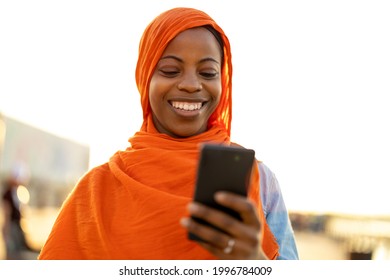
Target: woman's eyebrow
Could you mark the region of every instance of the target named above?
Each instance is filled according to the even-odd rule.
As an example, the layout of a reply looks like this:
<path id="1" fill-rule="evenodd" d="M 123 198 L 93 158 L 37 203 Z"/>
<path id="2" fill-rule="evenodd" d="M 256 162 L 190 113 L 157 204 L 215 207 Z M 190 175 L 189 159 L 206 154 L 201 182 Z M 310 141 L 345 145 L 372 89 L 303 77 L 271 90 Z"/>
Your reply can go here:
<path id="1" fill-rule="evenodd" d="M 161 60 L 168 59 L 174 59 L 180 61 L 178 62 L 182 62 L 184 61 L 180 58 L 176 56 L 172 55 L 166 55 L 168 56 L 161 57 L 160 61 Z"/>
<path id="2" fill-rule="evenodd" d="M 180 62 L 185 62 L 182 59 L 176 56 L 172 55 L 166 55 L 168 56 L 161 57 L 160 61 L 161 60 L 168 59 L 174 59 Z M 201 63 L 209 61 L 214 62 L 218 64 L 219 64 L 221 63 L 217 60 L 211 57 L 206 57 L 202 59 L 198 62 Z"/>
<path id="3" fill-rule="evenodd" d="M 217 60 L 211 57 L 207 57 L 205 58 L 204 58 L 199 61 L 200 63 L 209 61 L 214 62 L 218 64 L 219 64 L 221 63 Z"/>

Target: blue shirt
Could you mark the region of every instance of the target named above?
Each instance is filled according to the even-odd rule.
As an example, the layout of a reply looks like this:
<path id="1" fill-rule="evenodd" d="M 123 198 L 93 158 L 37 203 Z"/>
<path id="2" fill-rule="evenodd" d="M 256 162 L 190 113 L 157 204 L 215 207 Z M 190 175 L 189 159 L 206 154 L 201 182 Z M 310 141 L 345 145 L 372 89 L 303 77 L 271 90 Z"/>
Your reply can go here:
<path id="1" fill-rule="evenodd" d="M 273 172 L 264 164 L 260 162 L 259 167 L 260 174 L 261 196 L 262 204 L 267 223 L 275 237 L 279 246 L 279 253 L 278 260 L 298 260 L 299 258 L 294 234 L 289 217 L 279 184 Z"/>

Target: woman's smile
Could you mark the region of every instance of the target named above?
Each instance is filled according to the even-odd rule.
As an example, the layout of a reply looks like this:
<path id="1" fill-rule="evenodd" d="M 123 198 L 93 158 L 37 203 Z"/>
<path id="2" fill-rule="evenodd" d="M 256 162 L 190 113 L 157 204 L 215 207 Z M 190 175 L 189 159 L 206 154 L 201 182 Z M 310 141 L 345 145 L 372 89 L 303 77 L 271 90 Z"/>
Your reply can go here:
<path id="1" fill-rule="evenodd" d="M 204 109 L 203 105 L 207 103 L 206 102 L 200 101 L 178 101 L 180 100 L 174 101 L 173 100 L 169 102 L 169 103 L 175 113 L 182 117 L 186 118 L 190 118 L 198 116 L 202 111 Z"/>

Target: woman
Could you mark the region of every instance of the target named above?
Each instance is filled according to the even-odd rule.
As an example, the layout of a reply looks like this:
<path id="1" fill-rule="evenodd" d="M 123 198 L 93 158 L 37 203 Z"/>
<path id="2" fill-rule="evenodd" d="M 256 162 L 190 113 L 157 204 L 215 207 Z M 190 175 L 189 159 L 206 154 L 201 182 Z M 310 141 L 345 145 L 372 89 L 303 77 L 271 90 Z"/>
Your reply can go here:
<path id="1" fill-rule="evenodd" d="M 272 259 L 297 258 L 294 238 L 277 182 L 266 182 L 273 175 L 262 163 L 254 169 L 248 198 L 226 193 L 218 193 L 216 199 L 219 203 L 240 213 L 242 221 L 236 220 L 227 215 L 199 204 L 191 203 L 194 190 L 196 168 L 199 157 L 199 144 L 209 142 L 231 145 L 230 138 L 232 103 L 232 67 L 229 41 L 220 27 L 204 12 L 189 8 L 176 8 L 167 11 L 155 18 L 146 29 L 140 41 L 139 56 L 136 71 L 136 81 L 140 93 L 143 112 L 143 123 L 139 132 L 129 139 L 130 145 L 128 149 L 116 153 L 107 163 L 95 168 L 83 177 L 65 202 L 38 259 Z M 205 220 L 224 230 L 224 232 L 200 225 L 190 218 L 191 215 Z M 188 230 L 200 237 L 206 242 L 195 242 L 187 239 Z M 271 215 L 274 219 L 268 223 L 266 215 L 270 205 L 275 208 Z"/>

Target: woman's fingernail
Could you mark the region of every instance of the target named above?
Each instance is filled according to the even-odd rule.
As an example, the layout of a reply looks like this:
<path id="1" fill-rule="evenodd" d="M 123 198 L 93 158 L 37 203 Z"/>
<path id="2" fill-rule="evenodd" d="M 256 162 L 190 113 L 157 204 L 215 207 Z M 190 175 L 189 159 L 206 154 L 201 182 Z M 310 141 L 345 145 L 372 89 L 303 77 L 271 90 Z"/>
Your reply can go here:
<path id="1" fill-rule="evenodd" d="M 224 200 L 226 196 L 225 193 L 221 192 L 217 192 L 215 195 L 215 199 L 218 201 Z"/>
<path id="2" fill-rule="evenodd" d="M 198 205 L 194 204 L 195 203 L 190 203 L 188 207 L 188 209 L 190 212 L 194 212 L 198 210 L 199 209 Z"/>
<path id="3" fill-rule="evenodd" d="M 187 218 L 183 218 L 180 220 L 180 224 L 185 227 L 188 227 L 189 223 L 189 219 Z"/>

